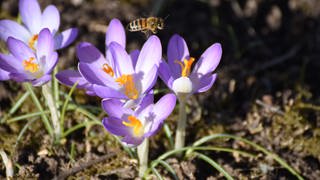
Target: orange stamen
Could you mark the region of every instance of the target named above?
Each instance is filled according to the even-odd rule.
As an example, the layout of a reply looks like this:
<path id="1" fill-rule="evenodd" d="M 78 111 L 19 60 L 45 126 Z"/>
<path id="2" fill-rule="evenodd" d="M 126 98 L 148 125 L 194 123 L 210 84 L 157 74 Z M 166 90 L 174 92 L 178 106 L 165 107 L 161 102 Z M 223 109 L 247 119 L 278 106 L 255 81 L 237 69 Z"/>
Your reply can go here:
<path id="1" fill-rule="evenodd" d="M 28 44 L 31 49 L 35 51 L 36 50 L 34 46 L 36 42 L 38 39 L 38 34 L 34 35 L 29 39 L 29 40 Z"/>
<path id="2" fill-rule="evenodd" d="M 112 68 L 112 66 L 111 68 L 108 64 L 104 64 L 102 69 L 103 69 L 104 72 L 108 74 L 112 77 L 114 77 L 114 72 Z"/>
<path id="3" fill-rule="evenodd" d="M 39 70 L 39 66 L 38 64 L 33 62 L 35 59 L 34 57 L 31 57 L 27 60 L 25 60 L 22 62 L 25 70 L 30 72 L 33 73 L 37 72 Z"/>
<path id="4" fill-rule="evenodd" d="M 186 77 L 190 75 L 191 67 L 193 63 L 196 60 L 193 58 L 191 56 L 189 60 L 185 59 L 184 58 L 183 62 L 176 60 L 175 59 L 175 63 L 179 64 L 181 67 L 181 75 L 182 77 Z"/>
<path id="5" fill-rule="evenodd" d="M 126 125 L 125 126 L 133 128 L 133 132 L 135 136 L 141 136 L 143 133 L 142 128 L 143 126 L 139 119 L 138 119 L 135 117 L 131 115 L 128 117 L 128 121 L 130 122 L 123 121 L 122 124 Z"/>
<path id="6" fill-rule="evenodd" d="M 129 98 L 134 100 L 138 98 L 138 91 L 135 86 L 134 82 L 133 77 L 132 75 L 122 75 L 122 76 L 116 79 L 116 82 L 120 83 L 118 84 L 124 87 L 126 96 Z"/>

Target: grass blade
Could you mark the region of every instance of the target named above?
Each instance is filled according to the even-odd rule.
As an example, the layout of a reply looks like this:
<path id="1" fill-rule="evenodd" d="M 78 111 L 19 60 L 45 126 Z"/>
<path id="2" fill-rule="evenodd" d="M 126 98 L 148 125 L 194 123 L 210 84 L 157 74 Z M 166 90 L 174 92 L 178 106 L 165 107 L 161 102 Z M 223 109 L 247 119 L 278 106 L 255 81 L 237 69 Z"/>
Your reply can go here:
<path id="1" fill-rule="evenodd" d="M 151 167 L 152 172 L 156 175 L 157 179 L 162 180 L 163 180 L 163 179 L 159 172 L 153 167 Z"/>
<path id="2" fill-rule="evenodd" d="M 160 164 L 168 170 L 172 175 L 175 180 L 179 180 L 179 179 L 173 168 L 166 162 L 162 160 L 159 160 L 159 164 Z"/>
<path id="3" fill-rule="evenodd" d="M 219 164 L 212 159 L 205 155 L 201 153 L 196 152 L 197 157 L 205 161 L 211 165 L 217 170 L 224 175 L 225 178 L 229 180 L 233 180 L 233 179 L 230 174 L 225 171 Z"/>
<path id="4" fill-rule="evenodd" d="M 30 125 L 38 119 L 32 119 L 31 121 L 27 121 L 29 122 L 23 127 L 18 136 L 16 141 L 15 145 L 16 147 L 18 143 L 23 135 L 26 131 L 29 126 L 32 126 Z"/>
<path id="5" fill-rule="evenodd" d="M 301 180 L 305 179 L 297 173 L 294 169 L 281 158 L 277 155 L 271 152 L 259 145 L 253 142 L 243 138 L 237 136 L 226 134 L 214 134 L 202 138 L 194 143 L 193 146 L 198 146 L 204 143 L 217 138 L 228 138 L 244 142 L 245 143 L 262 152 L 266 155 L 272 158 L 285 168 L 300 180 Z"/>
<path id="6" fill-rule="evenodd" d="M 39 116 L 43 113 L 44 113 L 46 114 L 51 113 L 47 110 L 43 112 L 39 112 L 31 113 L 15 117 L 12 118 L 7 120 L 7 122 L 8 124 L 19 121 L 29 119 L 27 118 L 32 118 L 38 116 Z"/>
<path id="7" fill-rule="evenodd" d="M 0 120 L 0 123 L 4 123 L 8 117 L 12 115 L 18 110 L 25 100 L 29 97 L 30 93 L 29 91 L 26 91 L 16 102 L 11 108 L 8 113 L 4 118 Z"/>
<path id="8" fill-rule="evenodd" d="M 33 90 L 31 85 L 28 83 L 24 83 L 25 89 L 26 87 L 27 91 L 29 91 L 32 98 L 35 104 L 41 113 L 42 120 L 50 136 L 53 137 L 53 130 L 45 113 L 44 112 L 43 108 L 40 103 L 40 102 L 36 96 Z"/>
<path id="9" fill-rule="evenodd" d="M 63 135 L 64 131 L 64 120 L 65 114 L 69 101 L 70 99 L 71 101 L 71 97 L 78 83 L 77 81 L 72 87 L 68 94 L 68 96 L 67 96 L 63 105 L 63 107 L 61 111 L 60 122 L 61 132 Z"/>
<path id="10" fill-rule="evenodd" d="M 96 122 L 92 121 L 88 121 L 86 122 L 80 123 L 70 128 L 65 132 L 62 134 L 62 138 L 64 138 L 73 132 L 81 128 L 91 125 L 101 125 L 103 124 Z"/>
<path id="11" fill-rule="evenodd" d="M 169 141 L 170 146 L 171 150 L 174 146 L 173 138 L 172 137 L 172 133 L 168 125 L 166 124 L 168 123 L 164 123 L 164 130 L 165 134 Z"/>

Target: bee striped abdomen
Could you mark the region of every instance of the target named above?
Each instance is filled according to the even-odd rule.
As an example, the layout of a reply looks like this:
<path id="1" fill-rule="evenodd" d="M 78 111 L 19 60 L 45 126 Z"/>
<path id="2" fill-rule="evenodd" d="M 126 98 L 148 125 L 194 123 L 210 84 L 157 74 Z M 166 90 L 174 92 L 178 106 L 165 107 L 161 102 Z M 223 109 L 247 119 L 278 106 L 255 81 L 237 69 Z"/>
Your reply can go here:
<path id="1" fill-rule="evenodd" d="M 135 32 L 140 31 L 144 33 L 148 33 L 151 32 L 154 34 L 158 33 L 157 32 L 157 30 L 162 30 L 164 26 L 164 23 L 162 18 L 154 17 L 150 17 L 146 18 L 140 18 L 132 21 L 127 25 L 127 29 L 132 32 Z"/>
<path id="2" fill-rule="evenodd" d="M 131 31 L 140 31 L 144 29 L 142 28 L 146 26 L 143 26 L 146 24 L 144 19 L 142 18 L 138 19 L 137 19 L 129 23 L 129 27 L 128 30 Z"/>

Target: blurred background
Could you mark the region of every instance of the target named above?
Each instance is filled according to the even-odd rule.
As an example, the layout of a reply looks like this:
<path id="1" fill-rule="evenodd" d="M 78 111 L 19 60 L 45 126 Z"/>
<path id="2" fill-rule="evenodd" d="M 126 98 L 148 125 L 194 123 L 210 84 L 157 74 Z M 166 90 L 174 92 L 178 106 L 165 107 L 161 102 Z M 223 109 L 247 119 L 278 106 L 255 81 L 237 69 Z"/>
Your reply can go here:
<path id="1" fill-rule="evenodd" d="M 104 52 L 105 32 L 108 24 L 112 18 L 119 18 L 125 27 L 130 21 L 140 18 L 153 16 L 165 18 L 165 28 L 157 33 L 160 38 L 165 56 L 169 38 L 176 33 L 184 37 L 189 47 L 191 55 L 197 59 L 211 44 L 218 42 L 222 44 L 223 54 L 220 64 L 217 69 L 218 79 L 212 89 L 205 93 L 192 97 L 189 103 L 189 119 L 188 141 L 191 143 L 203 136 L 212 133 L 226 132 L 239 135 L 250 139 L 276 153 L 283 158 L 303 175 L 309 179 L 315 179 L 320 177 L 320 49 L 320 0 L 315 0 L 153 0 L 39 0 L 42 8 L 50 4 L 55 4 L 61 13 L 60 31 L 70 27 L 76 27 L 80 29 L 80 33 L 74 45 L 59 52 L 60 56 L 59 69 L 76 68 L 78 61 L 75 55 L 75 45 L 84 41 L 90 42 Z M 238 160 L 235 156 L 213 153 L 220 163 L 236 177 L 249 177 L 277 179 L 282 177 L 290 180 L 291 174 L 275 165 L 261 168 L 261 162 L 271 165 L 267 158 L 260 161 L 246 160 Z M 22 90 L 20 86 L 11 82 L 0 82 L 0 115 L 10 108 L 9 104 L 14 101 L 17 91 Z M 1 0 L 0 5 L 0 19 L 11 19 L 16 20 L 18 15 L 18 0 Z M 127 50 L 139 49 L 147 38 L 140 32 L 133 33 L 127 31 Z M 217 173 L 212 172 L 207 165 L 191 161 L 199 170 L 193 170 L 194 177 L 215 177 Z M 85 96 L 84 93 L 78 92 L 78 103 L 99 105 L 99 100 Z M 164 148 L 154 142 L 153 147 L 155 151 L 151 153 L 151 157 L 157 157 Z M 231 147 L 241 147 L 241 143 L 227 142 Z M 173 118 L 168 121 L 172 129 L 175 124 Z M 166 87 L 161 84 L 156 86 L 161 89 Z M 12 129 L 3 131 L 11 133 Z M 184 170 L 180 168 L 182 175 Z"/>

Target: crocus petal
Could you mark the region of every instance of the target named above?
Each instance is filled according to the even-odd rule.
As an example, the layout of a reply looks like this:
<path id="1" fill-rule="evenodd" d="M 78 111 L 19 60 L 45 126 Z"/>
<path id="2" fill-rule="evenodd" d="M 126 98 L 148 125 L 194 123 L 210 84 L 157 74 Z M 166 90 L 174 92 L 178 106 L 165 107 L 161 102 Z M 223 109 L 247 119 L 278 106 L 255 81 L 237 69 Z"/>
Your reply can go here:
<path id="1" fill-rule="evenodd" d="M 157 79 L 157 74 L 158 76 L 157 69 L 158 69 L 156 65 L 154 65 L 152 69 L 148 72 L 145 72 L 148 74 L 144 74 L 142 79 L 141 80 L 142 87 L 141 90 L 143 95 L 144 93 L 149 91 L 155 84 Z"/>
<path id="2" fill-rule="evenodd" d="M 199 93 L 204 92 L 211 88 L 215 81 L 217 76 L 217 74 L 209 74 L 205 76 L 202 76 L 195 85 L 194 89 L 194 93 Z"/>
<path id="3" fill-rule="evenodd" d="M 102 106 L 103 110 L 107 113 L 109 117 L 115 117 L 120 119 L 124 117 L 122 116 L 125 114 L 129 115 L 134 113 L 133 112 L 131 109 L 127 108 L 123 108 L 123 102 L 117 99 L 105 99 L 103 100 L 102 101 Z"/>
<path id="4" fill-rule="evenodd" d="M 96 66 L 86 63 L 79 63 L 78 67 L 79 71 L 84 78 L 89 82 L 93 84 L 108 86 L 113 88 L 116 89 L 120 88 L 119 86 L 109 74 L 105 73 L 102 69 L 103 68 L 97 68 Z"/>
<path id="5" fill-rule="evenodd" d="M 41 28 L 49 28 L 51 32 L 53 35 L 58 31 L 60 24 L 60 15 L 58 9 L 53 5 L 48 5 L 43 12 L 41 22 Z"/>
<path id="6" fill-rule="evenodd" d="M 148 106 L 154 102 L 154 97 L 153 90 L 151 90 L 143 97 L 141 97 L 140 104 L 139 102 L 137 108 L 136 106 L 135 114 L 140 114 L 143 110 L 144 108 Z"/>
<path id="7" fill-rule="evenodd" d="M 57 52 L 53 52 L 51 55 L 47 56 L 48 57 L 44 60 L 46 61 L 45 64 L 44 70 L 43 70 L 45 74 L 51 73 L 55 66 L 57 65 L 58 61 L 58 54 Z"/>
<path id="8" fill-rule="evenodd" d="M 78 45 L 76 49 L 77 57 L 78 57 L 80 62 L 87 63 L 94 65 L 98 68 L 102 68 L 103 64 L 107 62 L 106 61 L 103 55 L 95 46 L 90 43 L 86 42 L 83 42 Z"/>
<path id="9" fill-rule="evenodd" d="M 5 41 L 6 41 L 8 37 L 12 37 L 16 38 L 25 42 L 29 42 L 28 41 L 30 37 L 31 36 L 29 32 L 26 28 L 19 24 L 13 21 L 9 20 L 1 20 L 0 23 L 0 38 Z"/>
<path id="10" fill-rule="evenodd" d="M 7 41 L 7 46 L 11 54 L 17 58 L 18 60 L 22 62 L 24 60 L 35 56 L 33 52 L 26 44 L 21 41 L 11 37 L 9 37 Z"/>
<path id="11" fill-rule="evenodd" d="M 121 75 L 125 74 L 128 75 L 135 73 L 134 72 L 134 71 L 131 59 L 130 57 L 122 46 L 115 42 L 111 42 L 109 48 L 114 60 L 117 64 L 116 63 L 117 71 L 118 69 Z"/>
<path id="12" fill-rule="evenodd" d="M 78 29 L 76 28 L 71 28 L 69 29 L 68 29 L 59 34 L 58 34 L 54 37 L 55 43 L 55 49 L 61 49 L 69 45 L 74 41 L 78 34 Z"/>
<path id="13" fill-rule="evenodd" d="M 120 140 L 127 146 L 130 147 L 135 147 L 139 145 L 143 142 L 144 138 L 143 136 L 141 137 L 134 137 L 130 135 L 128 136 L 126 136 Z"/>
<path id="14" fill-rule="evenodd" d="M 162 49 L 160 41 L 158 37 L 154 35 L 152 35 L 144 44 L 138 58 L 136 65 L 136 73 L 141 72 L 139 71 L 145 72 L 149 72 L 149 70 L 153 68 L 154 64 L 158 66 L 161 60 L 162 54 Z"/>
<path id="15" fill-rule="evenodd" d="M 154 106 L 152 111 L 155 116 L 154 121 L 150 130 L 145 136 L 148 137 L 154 134 L 158 129 L 163 122 L 172 112 L 173 111 L 176 104 L 176 96 L 172 93 L 171 93 L 162 97 Z"/>
<path id="16" fill-rule="evenodd" d="M 38 59 L 45 58 L 43 59 L 47 59 L 49 55 L 53 52 L 54 48 L 54 43 L 52 35 L 49 29 L 45 28 L 46 29 L 41 30 L 41 32 L 39 33 L 37 45 L 37 51 L 36 51 Z"/>
<path id="17" fill-rule="evenodd" d="M 51 75 L 49 74 L 47 74 L 45 75 L 40 78 L 33 81 L 32 80 L 32 85 L 35 86 L 40 86 L 46 83 L 51 80 Z"/>
<path id="18" fill-rule="evenodd" d="M 28 75 L 24 73 L 14 72 L 12 74 L 12 71 L 9 75 L 10 79 L 11 79 L 17 82 L 24 82 L 29 81 L 35 78 L 32 78 L 34 77 L 28 76 Z"/>
<path id="19" fill-rule="evenodd" d="M 174 78 L 178 78 L 181 74 L 181 67 L 178 65 L 180 64 L 175 63 L 176 60 L 181 61 L 189 57 L 189 51 L 186 43 L 184 39 L 180 36 L 176 34 L 170 38 L 168 45 L 167 53 L 168 59 L 168 64 L 172 71 L 173 75 Z"/>
<path id="20" fill-rule="evenodd" d="M 106 47 L 108 47 L 109 46 L 111 42 L 116 42 L 122 46 L 124 49 L 126 46 L 126 41 L 125 30 L 123 26 L 119 20 L 117 19 L 112 19 L 107 30 L 105 40 Z"/>
<path id="21" fill-rule="evenodd" d="M 10 54 L 1 54 L 0 52 L 0 66 L 3 70 L 11 72 L 16 72 L 23 71 L 23 69 L 22 62 Z"/>
<path id="22" fill-rule="evenodd" d="M 22 20 L 22 21 L 31 32 L 33 34 L 38 34 L 39 30 L 40 32 L 41 24 L 41 10 L 37 0 L 20 0 L 19 3 L 19 10 Z"/>
<path id="23" fill-rule="evenodd" d="M 206 50 L 201 56 L 199 60 L 196 64 L 193 70 L 193 74 L 194 73 L 205 75 L 205 74 L 213 72 L 215 70 L 219 63 L 222 55 L 222 49 L 220 44 L 218 43 L 216 43 L 214 44 L 208 48 Z"/>
<path id="24" fill-rule="evenodd" d="M 158 71 L 159 75 L 159 76 L 162 80 L 170 89 L 172 88 L 172 84 L 174 80 L 173 76 L 172 78 L 172 73 L 170 68 L 168 64 L 166 62 L 162 61 L 160 64 Z"/>
<path id="25" fill-rule="evenodd" d="M 89 84 L 87 80 L 81 76 L 81 75 L 78 71 L 74 70 L 63 70 L 65 71 L 60 71 L 60 72 L 56 74 L 56 78 L 57 78 L 59 82 L 63 84 L 72 87 L 77 81 L 77 88 L 84 88 L 88 86 Z"/>
<path id="26" fill-rule="evenodd" d="M 107 117 L 109 118 L 104 118 L 102 122 L 106 130 L 107 130 L 111 133 L 118 136 L 125 136 L 129 134 L 130 134 L 130 129 L 122 124 L 122 120 L 118 118 L 114 117 Z"/>
<path id="27" fill-rule="evenodd" d="M 102 98 L 110 98 L 123 99 L 127 99 L 127 96 L 122 93 L 118 90 L 116 90 L 106 86 L 102 86 L 94 84 L 93 87 L 94 92 L 98 95 L 97 96 L 101 97 Z"/>
<path id="28" fill-rule="evenodd" d="M 2 69 L 0 69 L 0 81 L 10 80 L 8 79 L 10 79 L 9 74 L 9 72 Z"/>
<path id="29" fill-rule="evenodd" d="M 134 69 L 136 66 L 136 62 L 137 64 L 138 57 L 140 53 L 140 51 L 138 50 L 134 50 L 130 52 L 130 55 Z"/>

